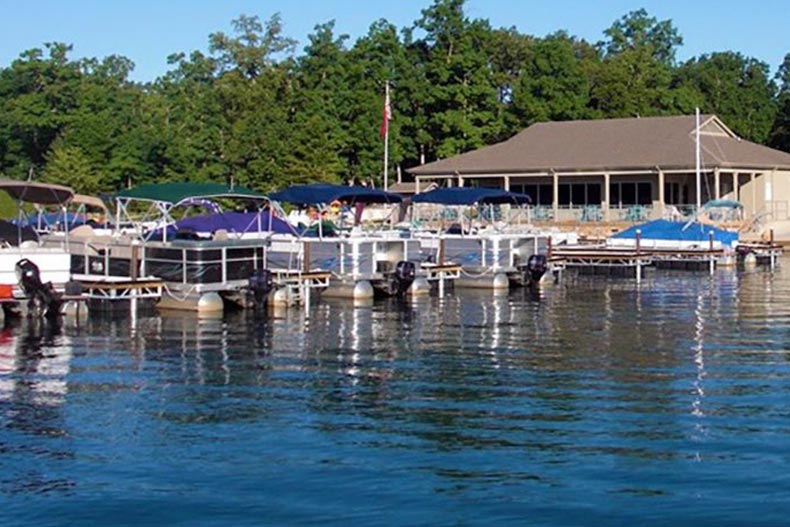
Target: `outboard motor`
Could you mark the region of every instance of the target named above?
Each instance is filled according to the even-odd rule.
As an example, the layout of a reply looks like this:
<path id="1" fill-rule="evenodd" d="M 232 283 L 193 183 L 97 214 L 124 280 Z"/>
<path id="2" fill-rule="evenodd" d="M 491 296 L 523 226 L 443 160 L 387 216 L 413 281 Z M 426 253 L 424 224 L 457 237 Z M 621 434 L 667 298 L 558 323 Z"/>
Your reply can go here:
<path id="1" fill-rule="evenodd" d="M 37 306 L 44 315 L 49 318 L 53 318 L 59 316 L 62 303 L 61 297 L 60 297 L 50 282 L 42 283 L 39 269 L 37 265 L 28 259 L 21 259 L 15 266 L 17 278 L 26 296 L 29 298 L 28 303 L 29 312 L 32 313 Z"/>
<path id="2" fill-rule="evenodd" d="M 528 283 L 531 285 L 536 285 L 548 269 L 548 263 L 546 255 L 542 254 L 534 254 L 529 257 L 526 271 Z"/>
<path id="3" fill-rule="evenodd" d="M 248 284 L 248 288 L 256 307 L 261 307 L 265 305 L 266 298 L 274 288 L 274 284 L 273 275 L 271 271 L 267 269 L 258 269 L 249 277 Z"/>
<path id="4" fill-rule="evenodd" d="M 395 293 L 399 295 L 406 293 L 406 292 L 414 281 L 416 274 L 416 267 L 413 262 L 405 261 L 399 261 L 396 266 L 394 275 L 395 289 Z"/>

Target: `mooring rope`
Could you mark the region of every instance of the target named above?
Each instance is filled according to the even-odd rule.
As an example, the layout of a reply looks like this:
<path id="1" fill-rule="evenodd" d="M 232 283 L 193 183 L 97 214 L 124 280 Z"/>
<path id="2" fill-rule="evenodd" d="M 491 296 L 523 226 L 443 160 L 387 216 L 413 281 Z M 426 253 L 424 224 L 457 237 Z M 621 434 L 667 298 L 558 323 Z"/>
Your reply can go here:
<path id="1" fill-rule="evenodd" d="M 184 293 L 183 297 L 180 297 L 173 292 L 168 286 L 167 283 L 163 282 L 163 286 L 164 290 L 170 297 L 174 299 L 178 302 L 184 302 L 194 290 L 196 286 L 193 283 L 188 290 Z"/>

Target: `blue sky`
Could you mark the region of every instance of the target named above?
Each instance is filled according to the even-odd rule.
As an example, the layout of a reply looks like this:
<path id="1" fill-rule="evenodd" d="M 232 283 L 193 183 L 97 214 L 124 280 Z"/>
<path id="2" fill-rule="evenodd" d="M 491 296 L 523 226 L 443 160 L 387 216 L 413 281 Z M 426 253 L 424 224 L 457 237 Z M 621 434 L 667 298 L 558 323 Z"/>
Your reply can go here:
<path id="1" fill-rule="evenodd" d="M 313 26 L 335 18 L 337 30 L 354 38 L 364 35 L 373 21 L 383 17 L 400 27 L 411 25 L 432 0 L 293 0 L 289 1 L 250 0 L 0 0 L 0 67 L 6 67 L 23 51 L 50 41 L 58 41 L 74 44 L 73 57 L 100 57 L 118 53 L 132 59 L 137 64 L 132 79 L 142 81 L 152 80 L 167 71 L 166 56 L 177 51 L 206 50 L 209 34 L 216 31 L 231 32 L 230 22 L 241 14 L 258 15 L 264 20 L 277 11 L 283 16 L 285 33 L 299 41 L 301 50 Z M 753 2 L 722 0 L 654 0 L 638 2 L 618 0 L 467 0 L 467 13 L 470 17 L 488 18 L 495 27 L 516 26 L 519 31 L 540 36 L 562 29 L 593 42 L 602 39 L 602 31 L 626 12 L 643 7 L 659 19 L 671 18 L 686 41 L 677 56 L 681 60 L 711 51 L 735 50 L 767 62 L 774 72 L 790 49 L 787 0 L 761 0 Z"/>

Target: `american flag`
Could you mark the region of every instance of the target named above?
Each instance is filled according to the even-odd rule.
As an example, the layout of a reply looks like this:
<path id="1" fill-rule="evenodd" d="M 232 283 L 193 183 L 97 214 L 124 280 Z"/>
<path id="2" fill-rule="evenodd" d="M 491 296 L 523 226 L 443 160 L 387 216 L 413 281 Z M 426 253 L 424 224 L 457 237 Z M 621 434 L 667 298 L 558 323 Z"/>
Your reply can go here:
<path id="1" fill-rule="evenodd" d="M 388 123 L 392 117 L 390 101 L 389 92 L 389 86 L 387 86 L 385 93 L 385 100 L 384 104 L 382 122 L 380 128 L 380 134 L 381 138 L 385 138 L 388 133 Z"/>

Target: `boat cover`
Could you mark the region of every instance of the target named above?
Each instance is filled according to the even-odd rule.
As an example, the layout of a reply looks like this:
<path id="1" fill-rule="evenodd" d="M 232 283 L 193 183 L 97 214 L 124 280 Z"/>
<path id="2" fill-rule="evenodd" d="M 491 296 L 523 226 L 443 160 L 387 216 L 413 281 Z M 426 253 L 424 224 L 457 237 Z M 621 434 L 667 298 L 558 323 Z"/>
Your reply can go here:
<path id="1" fill-rule="evenodd" d="M 329 204 L 335 201 L 345 201 L 349 203 L 397 203 L 402 201 L 402 196 L 381 190 L 358 186 L 349 186 L 320 183 L 319 184 L 295 185 L 269 195 L 272 200 L 290 203 L 296 205 L 310 205 Z"/>
<path id="2" fill-rule="evenodd" d="M 18 246 L 21 242 L 28 241 L 38 241 L 38 236 L 32 228 L 25 226 L 19 226 L 5 220 L 0 220 L 0 242 L 13 246 Z"/>
<path id="3" fill-rule="evenodd" d="M 473 205 L 478 203 L 493 204 L 527 204 L 531 203 L 531 198 L 526 194 L 515 193 L 499 189 L 487 188 L 461 187 L 452 187 L 448 188 L 440 188 L 432 190 L 428 192 L 417 194 L 412 198 L 412 203 L 431 203 L 449 205 Z"/>
<path id="4" fill-rule="evenodd" d="M 222 229 L 230 233 L 245 233 L 268 232 L 297 235 L 297 230 L 287 222 L 275 215 L 270 215 L 269 210 L 265 209 L 259 212 L 226 212 L 215 214 L 206 214 L 184 218 L 167 227 L 168 240 L 172 238 L 179 231 L 187 231 L 197 233 L 211 234 Z M 161 228 L 152 233 L 149 239 L 161 239 L 163 233 Z"/>
<path id="5" fill-rule="evenodd" d="M 641 240 L 663 240 L 689 242 L 709 242 L 709 233 L 713 232 L 714 240 L 723 244 L 730 245 L 738 241 L 738 233 L 695 222 L 676 222 L 660 219 L 633 226 L 611 237 L 615 239 L 636 239 L 636 231 L 641 229 Z"/>

